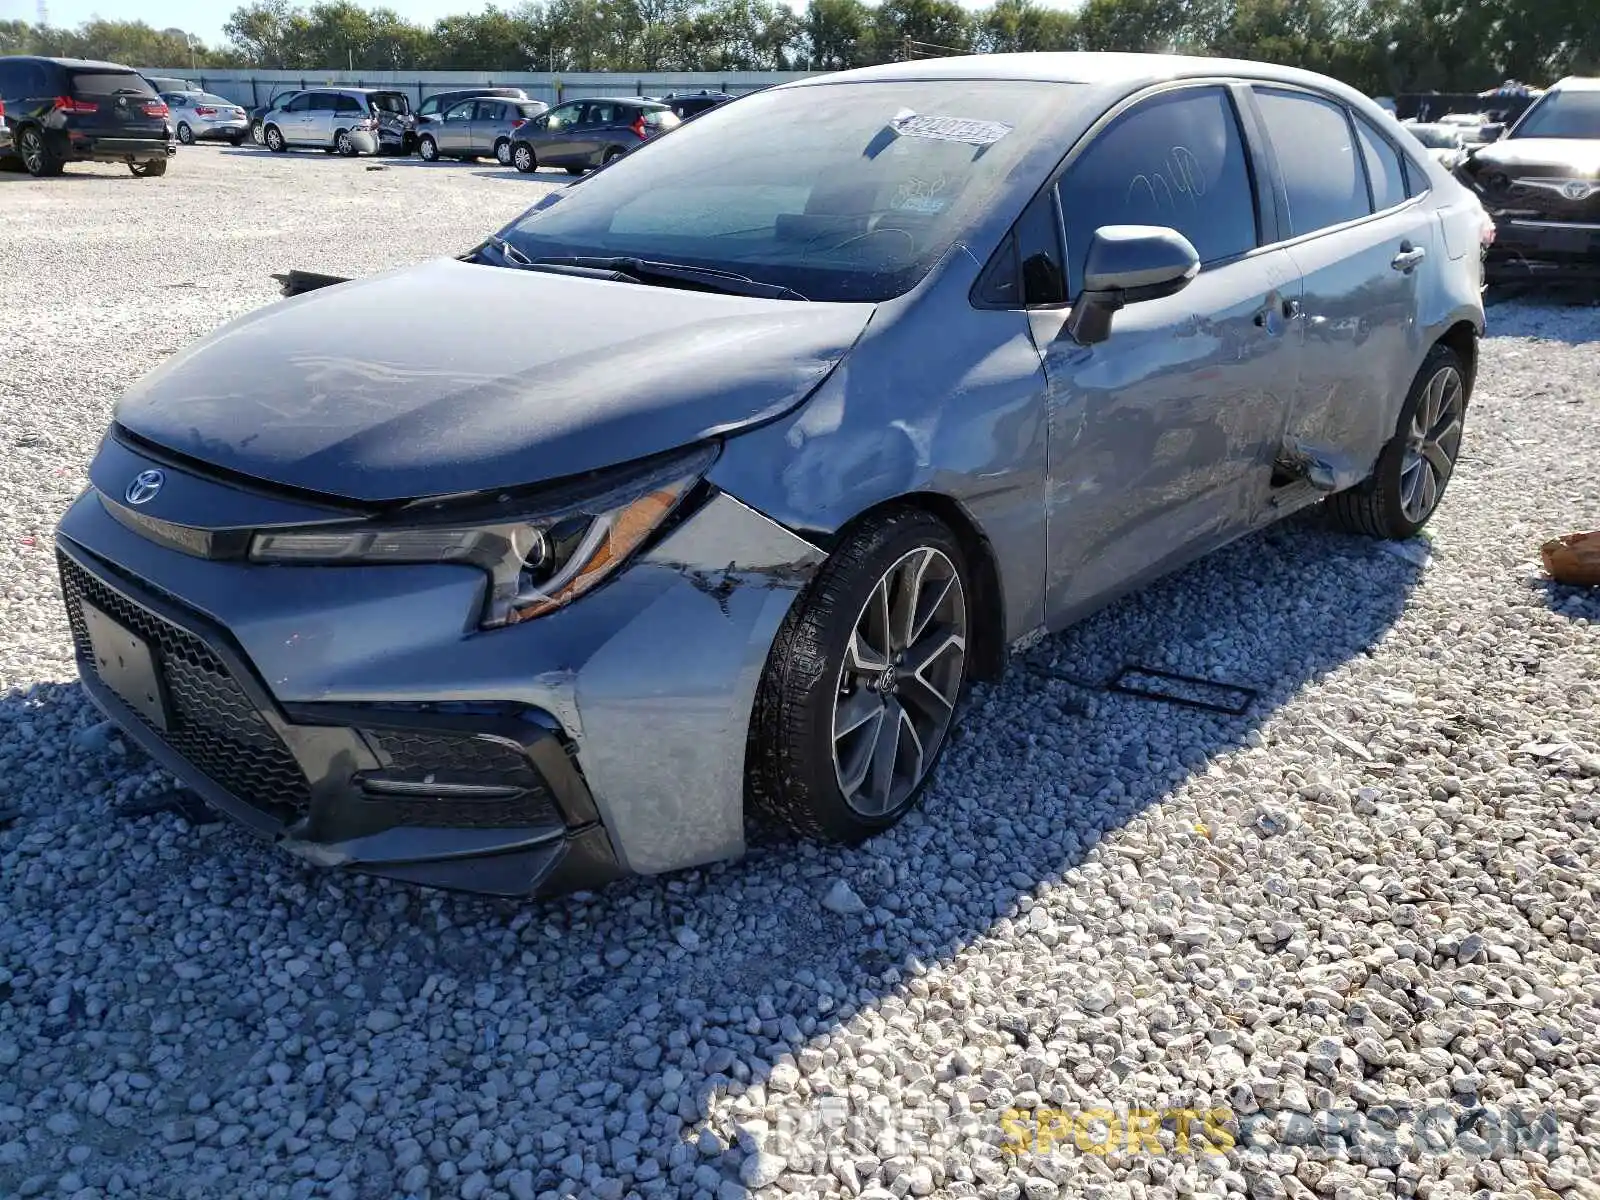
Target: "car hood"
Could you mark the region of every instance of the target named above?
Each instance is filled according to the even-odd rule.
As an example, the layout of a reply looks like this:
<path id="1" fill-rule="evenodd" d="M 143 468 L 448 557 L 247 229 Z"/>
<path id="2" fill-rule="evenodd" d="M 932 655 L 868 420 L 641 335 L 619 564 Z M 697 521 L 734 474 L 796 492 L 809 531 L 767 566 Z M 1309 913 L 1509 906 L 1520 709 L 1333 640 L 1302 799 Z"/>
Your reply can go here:
<path id="1" fill-rule="evenodd" d="M 1525 138 L 1491 143 L 1476 149 L 1471 159 L 1474 171 L 1494 170 L 1535 169 L 1542 173 L 1558 173 L 1570 177 L 1600 177 L 1600 139 Z"/>
<path id="2" fill-rule="evenodd" d="M 168 361 L 125 393 L 115 412 L 119 425 L 156 445 L 265 482 L 363 502 L 382 502 L 534 483 L 621 463 L 775 418 L 802 402 L 852 346 L 872 314 L 873 306 L 743 298 L 442 260 L 322 289 L 271 305 L 232 322 Z"/>

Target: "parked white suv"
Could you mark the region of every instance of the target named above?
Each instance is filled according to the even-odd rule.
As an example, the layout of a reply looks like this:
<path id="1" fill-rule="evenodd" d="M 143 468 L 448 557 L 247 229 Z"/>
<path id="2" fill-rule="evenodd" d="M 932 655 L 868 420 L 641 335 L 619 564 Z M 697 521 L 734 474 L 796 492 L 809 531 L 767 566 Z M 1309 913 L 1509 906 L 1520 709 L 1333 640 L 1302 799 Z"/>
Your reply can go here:
<path id="1" fill-rule="evenodd" d="M 270 151 L 282 152 L 293 146 L 310 146 L 348 156 L 376 153 L 378 148 L 377 118 L 372 114 L 366 91 L 359 89 L 320 89 L 300 92 L 280 98 L 262 118 L 263 140 Z"/>

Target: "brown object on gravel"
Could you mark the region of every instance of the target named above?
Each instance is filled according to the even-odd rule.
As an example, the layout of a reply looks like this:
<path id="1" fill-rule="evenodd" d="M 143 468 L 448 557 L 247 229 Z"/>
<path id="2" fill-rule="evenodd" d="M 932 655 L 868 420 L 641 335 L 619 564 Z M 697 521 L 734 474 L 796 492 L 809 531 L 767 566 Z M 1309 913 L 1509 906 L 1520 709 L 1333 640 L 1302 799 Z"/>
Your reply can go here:
<path id="1" fill-rule="evenodd" d="M 1600 586 L 1600 531 L 1571 534 L 1545 542 L 1541 549 L 1544 565 L 1550 576 L 1557 582 L 1574 585 Z"/>

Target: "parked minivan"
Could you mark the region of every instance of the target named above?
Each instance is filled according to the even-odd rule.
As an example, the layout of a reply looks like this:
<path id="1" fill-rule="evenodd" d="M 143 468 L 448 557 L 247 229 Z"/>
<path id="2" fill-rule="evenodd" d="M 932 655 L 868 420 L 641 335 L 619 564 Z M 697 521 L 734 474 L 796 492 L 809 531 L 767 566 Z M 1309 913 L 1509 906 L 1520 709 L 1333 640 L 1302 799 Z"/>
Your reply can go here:
<path id="1" fill-rule="evenodd" d="M 379 147 L 379 118 L 365 88 L 307 90 L 280 98 L 272 109 L 262 117 L 263 140 L 269 151 L 282 152 L 293 146 L 309 146 L 349 156 L 365 153 L 376 153 Z"/>
<path id="2" fill-rule="evenodd" d="M 117 64 L 76 59 L 29 56 L 0 56 L 0 103 L 12 131 L 12 146 L 0 153 L 19 158 L 32 176 L 59 175 L 67 162 L 126 162 L 136 177 L 163 175 L 176 148 L 168 107 L 148 81 L 131 68 Z"/>

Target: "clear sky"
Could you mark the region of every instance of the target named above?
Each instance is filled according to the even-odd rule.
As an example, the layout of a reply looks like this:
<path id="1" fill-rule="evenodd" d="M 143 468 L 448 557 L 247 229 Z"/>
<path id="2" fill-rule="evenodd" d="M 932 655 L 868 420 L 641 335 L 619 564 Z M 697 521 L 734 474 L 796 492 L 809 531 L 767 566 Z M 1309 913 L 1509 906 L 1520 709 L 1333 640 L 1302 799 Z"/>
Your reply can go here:
<path id="1" fill-rule="evenodd" d="M 72 28 L 94 17 L 115 20 L 142 20 L 157 28 L 175 26 L 198 36 L 209 45 L 223 44 L 222 25 L 243 0 L 46 0 L 50 25 Z M 478 0 L 381 0 L 382 5 L 396 10 L 402 17 L 425 24 L 450 13 L 479 10 L 484 5 Z M 0 0 L 0 19 L 20 19 L 33 22 L 37 19 L 37 0 Z M 1076 0 L 1041 0 L 1048 7 L 1071 7 Z M 788 0 L 794 8 L 803 9 L 805 0 Z M 970 7 L 985 6 L 972 0 L 962 0 Z M 370 0 L 374 7 L 381 1 Z"/>

